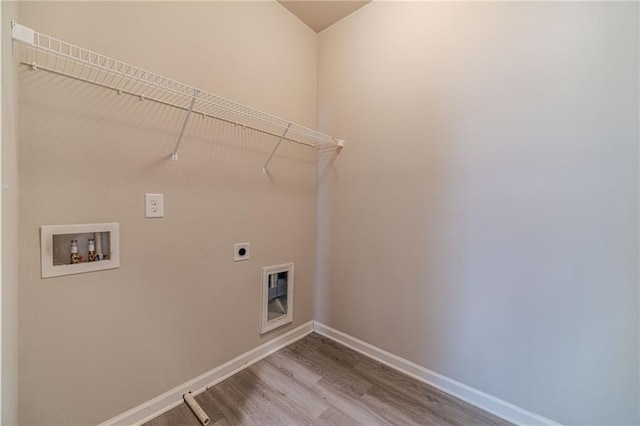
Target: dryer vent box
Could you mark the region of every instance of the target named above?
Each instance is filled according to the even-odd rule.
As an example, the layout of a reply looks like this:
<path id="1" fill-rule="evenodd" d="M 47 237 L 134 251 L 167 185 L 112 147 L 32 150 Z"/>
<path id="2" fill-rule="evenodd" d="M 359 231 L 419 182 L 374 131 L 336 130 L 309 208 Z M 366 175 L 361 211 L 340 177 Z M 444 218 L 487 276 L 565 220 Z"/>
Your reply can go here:
<path id="1" fill-rule="evenodd" d="M 262 334 L 274 329 L 293 322 L 294 281 L 294 263 L 285 264 L 263 268 L 262 291 Z"/>

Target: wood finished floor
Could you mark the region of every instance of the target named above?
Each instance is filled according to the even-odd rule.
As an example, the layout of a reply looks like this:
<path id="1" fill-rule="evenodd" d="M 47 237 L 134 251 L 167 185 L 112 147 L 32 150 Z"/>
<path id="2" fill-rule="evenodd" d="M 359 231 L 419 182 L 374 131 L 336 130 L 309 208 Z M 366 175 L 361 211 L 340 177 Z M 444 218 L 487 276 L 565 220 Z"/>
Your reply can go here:
<path id="1" fill-rule="evenodd" d="M 195 397 L 197 401 L 210 417 L 210 425 L 426 425 L 509 425 L 509 423 L 427 385 L 402 374 L 318 334 L 312 333 L 299 341 L 271 355 Z M 177 407 L 150 421 L 144 426 L 187 425 L 196 426 L 200 424 L 187 405 L 183 403 Z"/>

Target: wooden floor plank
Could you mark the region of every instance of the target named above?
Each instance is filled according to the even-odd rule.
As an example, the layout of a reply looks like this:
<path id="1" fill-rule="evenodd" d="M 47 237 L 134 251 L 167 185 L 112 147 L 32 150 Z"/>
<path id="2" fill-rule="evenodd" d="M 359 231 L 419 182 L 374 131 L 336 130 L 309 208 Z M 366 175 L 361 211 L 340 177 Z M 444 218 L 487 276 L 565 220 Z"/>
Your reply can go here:
<path id="1" fill-rule="evenodd" d="M 294 380 L 303 385 L 311 388 L 317 382 L 322 379 L 322 375 L 316 373 L 298 362 L 291 357 L 285 355 L 281 350 L 264 359 L 271 364 L 282 371 Z"/>
<path id="2" fill-rule="evenodd" d="M 312 420 L 306 413 L 274 388 L 260 379 L 251 370 L 244 370 L 206 391 L 211 392 L 211 396 L 219 400 L 221 408 L 230 422 L 237 425 L 263 424 L 267 425 L 298 424 L 310 424 Z"/>
<path id="3" fill-rule="evenodd" d="M 353 418 L 335 407 L 329 407 L 323 414 L 314 421 L 313 426 L 351 426 L 360 425 Z"/>
<path id="4" fill-rule="evenodd" d="M 505 426 L 509 423 L 395 370 L 322 336 L 312 333 L 198 395 L 196 400 L 208 414 L 212 425 L 222 426 L 235 425 L 405 425 L 490 425 Z M 185 403 L 150 421 L 144 426 L 199 425 L 198 420 Z"/>
<path id="5" fill-rule="evenodd" d="M 369 359 L 369 358 L 340 344 L 333 340 L 315 333 L 312 333 L 304 339 L 300 341 L 300 345 L 304 345 L 321 354 L 325 357 L 333 360 L 343 365 L 347 365 L 352 368 L 360 363 Z"/>
<path id="6" fill-rule="evenodd" d="M 370 382 L 362 378 L 362 376 L 354 372 L 351 363 L 345 361 L 340 357 L 329 357 L 313 348 L 300 341 L 284 349 L 285 353 L 298 361 L 322 376 L 325 381 L 327 380 L 353 390 L 363 396 L 371 386 Z"/>
<path id="7" fill-rule="evenodd" d="M 312 419 L 319 417 L 328 407 L 326 404 L 318 400 L 317 396 L 311 392 L 308 388 L 292 379 L 284 372 L 264 360 L 255 364 L 249 368 L 258 378 L 267 383 L 276 390 L 283 396 L 292 402 L 304 412 Z"/>
<path id="8" fill-rule="evenodd" d="M 363 398 L 363 404 L 379 408 L 383 416 L 394 424 L 404 424 L 408 425 L 425 424 L 450 425 L 459 425 L 462 424 L 439 407 L 435 410 L 431 407 L 418 403 L 414 399 L 408 398 L 402 394 L 374 385 Z"/>
<path id="9" fill-rule="evenodd" d="M 219 404 L 213 399 L 209 393 L 203 392 L 194 398 L 199 405 L 205 410 L 210 419 L 210 424 L 214 424 L 226 421 L 228 421 L 220 404 Z"/>
<path id="10" fill-rule="evenodd" d="M 145 426 L 172 426 L 176 425 L 193 426 L 200 426 L 200 423 L 196 416 L 192 413 L 191 409 L 184 403 L 183 403 L 173 409 L 153 419 L 145 424 Z"/>
<path id="11" fill-rule="evenodd" d="M 377 409 L 363 403 L 362 399 L 363 395 L 358 394 L 351 389 L 343 386 L 338 382 L 324 379 L 314 385 L 313 389 L 321 400 L 333 407 L 347 414 L 359 424 L 364 425 L 387 425 L 391 423 L 386 420 Z"/>
<path id="12" fill-rule="evenodd" d="M 474 424 L 483 425 L 490 424 L 509 425 L 510 423 L 497 418 L 478 408 L 464 402 L 428 385 L 403 374 L 372 359 L 366 358 L 353 369 L 363 375 L 365 379 L 371 381 L 378 389 L 382 389 L 398 402 L 403 402 L 408 411 L 412 408 L 423 407 L 438 415 L 442 422 L 449 424 Z"/>

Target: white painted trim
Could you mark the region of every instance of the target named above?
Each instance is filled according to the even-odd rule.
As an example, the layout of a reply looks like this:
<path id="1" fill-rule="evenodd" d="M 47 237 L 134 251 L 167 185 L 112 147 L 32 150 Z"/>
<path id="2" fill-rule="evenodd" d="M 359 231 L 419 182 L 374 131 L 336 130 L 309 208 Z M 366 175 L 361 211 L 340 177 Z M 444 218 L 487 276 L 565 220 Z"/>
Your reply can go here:
<path id="1" fill-rule="evenodd" d="M 3 304 L 2 299 L 3 288 L 2 277 L 2 245 L 3 247 L 2 240 L 2 194 L 4 187 L 1 180 L 2 174 L 2 151 L 0 148 L 0 424 L 2 419 L 4 396 L 1 389 L 5 388 L 3 377 L 2 361 L 4 349 L 2 334 L 3 325 L 2 324 L 2 308 Z M 3 99 L 2 94 L 2 87 L 5 84 L 0 84 L 0 147 L 2 140 L 2 126 L 4 125 L 3 121 L 2 108 Z M 3 35 L 2 28 L 2 8 L 0 4 L 0 36 Z M 1 60 L 0 62 L 0 81 L 4 81 L 2 78 L 2 71 Z"/>
<path id="2" fill-rule="evenodd" d="M 255 348 L 201 375 L 127 411 L 100 424 L 99 426 L 124 425 L 140 425 L 165 412 L 177 406 L 182 403 L 184 393 L 191 392 L 193 396 L 200 393 L 273 353 L 289 345 L 311 333 L 313 329 L 313 320 L 302 325 Z"/>
<path id="3" fill-rule="evenodd" d="M 314 322 L 314 331 L 396 370 L 401 372 L 488 412 L 518 425 L 558 425 L 558 423 L 471 387 L 414 363 L 347 334 L 315 321 Z"/>
<path id="4" fill-rule="evenodd" d="M 295 286 L 294 277 L 294 263 L 288 263 L 286 264 L 277 265 L 262 268 L 263 272 L 262 284 L 261 331 L 262 335 L 272 330 L 293 322 L 294 296 L 294 290 Z M 273 274 L 281 273 L 287 271 L 287 301 L 286 314 L 268 321 L 268 308 L 269 276 Z"/>
<path id="5" fill-rule="evenodd" d="M 98 223 L 96 224 L 52 225 L 45 225 L 41 226 L 41 274 L 42 278 L 47 278 L 59 276 L 103 270 L 119 268 L 120 264 L 119 253 L 119 223 Z M 85 262 L 76 264 L 54 265 L 53 256 L 53 243 L 54 235 L 75 234 L 92 234 L 108 232 L 109 246 L 110 251 L 108 259 L 94 262 Z"/>

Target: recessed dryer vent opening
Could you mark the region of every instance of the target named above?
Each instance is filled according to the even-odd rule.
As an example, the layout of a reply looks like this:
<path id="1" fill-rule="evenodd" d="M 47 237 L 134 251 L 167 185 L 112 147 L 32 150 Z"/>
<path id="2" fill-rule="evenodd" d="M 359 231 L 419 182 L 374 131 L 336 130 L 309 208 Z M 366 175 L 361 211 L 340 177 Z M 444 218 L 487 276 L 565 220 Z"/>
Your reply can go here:
<path id="1" fill-rule="evenodd" d="M 262 294 L 262 324 L 261 333 L 265 333 L 278 327 L 292 322 L 293 318 L 294 282 L 294 267 L 293 263 L 286 264 L 268 267 L 263 267 Z"/>

